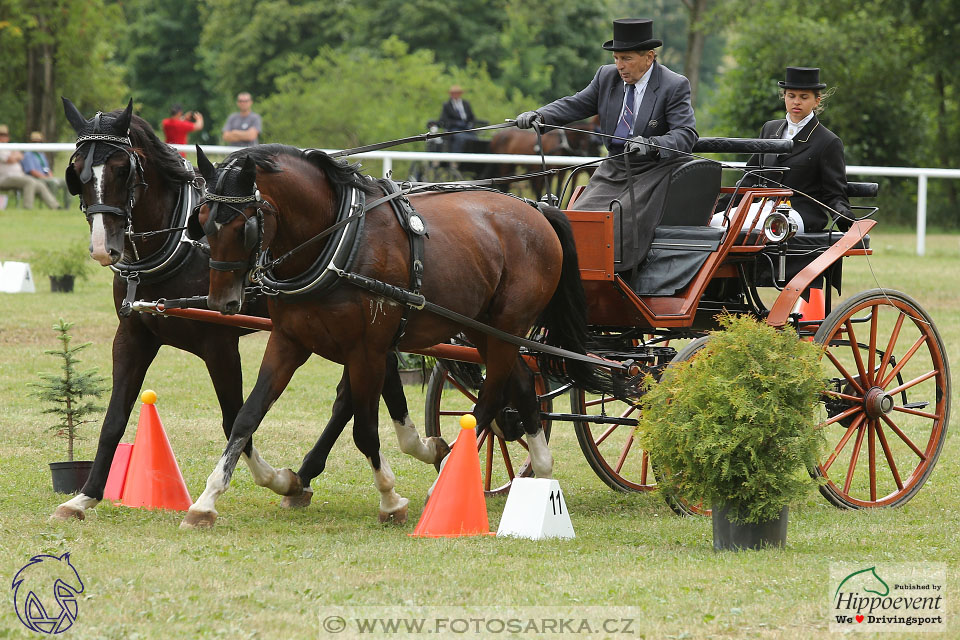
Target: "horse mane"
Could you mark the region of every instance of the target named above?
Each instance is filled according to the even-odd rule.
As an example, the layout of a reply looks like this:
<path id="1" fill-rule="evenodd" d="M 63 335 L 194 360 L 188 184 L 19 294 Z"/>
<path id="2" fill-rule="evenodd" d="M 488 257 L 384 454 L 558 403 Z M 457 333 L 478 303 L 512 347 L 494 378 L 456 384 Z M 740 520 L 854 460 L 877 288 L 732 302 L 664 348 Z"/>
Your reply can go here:
<path id="1" fill-rule="evenodd" d="M 242 160 L 250 156 L 255 162 L 257 167 L 269 173 L 283 172 L 276 159 L 281 156 L 297 158 L 313 165 L 325 173 L 334 186 L 339 196 L 343 187 L 354 187 L 370 195 L 380 193 L 373 179 L 359 173 L 360 165 L 331 157 L 323 151 L 315 150 L 302 150 L 292 146 L 280 144 L 266 144 L 250 147 L 246 147 L 232 153 L 225 159 L 221 166 L 232 160 Z"/>
<path id="2" fill-rule="evenodd" d="M 170 146 L 159 139 L 148 122 L 136 115 L 132 115 L 130 126 L 130 135 L 132 146 L 142 150 L 145 160 L 151 164 L 168 180 L 175 183 L 189 182 L 195 179 L 194 173 L 186 168 L 179 153 Z M 121 116 L 123 110 L 119 109 L 105 114 L 114 121 Z"/>

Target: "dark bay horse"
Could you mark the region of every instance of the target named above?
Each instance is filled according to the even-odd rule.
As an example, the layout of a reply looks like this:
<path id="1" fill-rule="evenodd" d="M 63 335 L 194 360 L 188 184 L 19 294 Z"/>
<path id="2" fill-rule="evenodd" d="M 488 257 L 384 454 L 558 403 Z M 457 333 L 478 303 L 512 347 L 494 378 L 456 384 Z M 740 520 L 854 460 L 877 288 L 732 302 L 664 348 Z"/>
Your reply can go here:
<path id="1" fill-rule="evenodd" d="M 122 309 L 132 279 L 137 281 L 136 298 L 150 300 L 205 295 L 209 287 L 209 249 L 184 237 L 177 227 L 184 225 L 198 178 L 175 150 L 159 140 L 147 122 L 132 114 L 132 106 L 86 119 L 69 100 L 63 99 L 67 119 L 78 134 L 77 150 L 67 169 L 67 182 L 73 192 L 81 196 L 81 205 L 91 227 L 91 257 L 115 270 L 113 293 L 119 320 L 113 343 L 113 385 L 91 474 L 80 494 L 56 508 L 54 519 L 84 518 L 85 510 L 101 501 L 111 463 L 147 371 L 163 344 L 198 355 L 205 363 L 221 408 L 223 433 L 227 436 L 243 401 L 238 338 L 249 330 L 181 318 L 132 313 Z M 341 380 L 331 420 L 296 475 L 290 469 L 277 470 L 264 461 L 250 441 L 244 448 L 244 457 L 257 484 L 292 497 L 284 500 L 285 506 L 302 506 L 310 501 L 309 480 L 321 472 L 328 452 L 352 415 L 352 401 Z M 384 396 L 404 452 L 431 463 L 439 462 L 448 450 L 444 442 L 420 439 L 410 419 L 397 368 L 395 353 L 387 356 Z M 266 316 L 266 302 L 261 297 L 244 309 L 246 314 Z M 151 236 L 131 238 L 129 233 L 162 232 Z"/>
<path id="2" fill-rule="evenodd" d="M 373 293 L 340 279 L 322 295 L 269 301 L 273 329 L 254 388 L 237 416 L 227 446 L 203 492 L 189 510 L 181 527 L 212 526 L 217 516 L 216 501 L 227 489 L 241 450 L 297 370 L 314 353 L 344 365 L 355 412 L 354 441 L 371 466 L 380 499 L 380 520 L 405 520 L 408 501 L 395 492 L 395 477 L 380 449 L 377 425 L 377 397 L 384 379 L 383 356 L 393 346 L 405 312 L 410 314 L 398 346 L 402 351 L 440 344 L 461 330 L 477 348 L 488 369 L 474 412 L 480 429 L 497 419 L 501 427 L 509 422 L 499 416 L 508 402 L 516 409 L 522 422 L 508 438 L 514 439 L 526 433 L 536 476 L 551 477 L 552 461 L 541 426 L 533 375 L 519 357 L 516 345 L 425 311 L 409 310 L 390 296 Z M 559 209 L 542 212 L 517 198 L 491 190 L 451 192 L 434 191 L 408 197 L 419 221 L 408 226 L 425 230 L 422 293 L 427 300 L 516 336 L 524 336 L 536 322 L 543 327 L 550 343 L 582 353 L 586 334 L 585 301 L 569 222 Z M 308 153 L 278 144 L 235 151 L 216 170 L 199 151 L 198 165 L 207 181 L 208 194 L 189 224 L 207 235 L 211 250 L 209 307 L 233 314 L 242 305 L 247 272 L 255 257 L 288 256 L 276 270 L 276 279 L 293 279 L 313 268 L 324 248 L 320 242 L 305 243 L 333 225 L 343 198 L 379 198 L 384 193 L 352 166 L 315 151 Z M 380 204 L 364 213 L 349 272 L 397 287 L 410 287 L 410 241 L 388 204 Z M 557 367 L 593 388 L 593 368 L 576 361 Z"/>
<path id="3" fill-rule="evenodd" d="M 543 155 L 587 157 L 603 156 L 603 145 L 599 138 L 593 134 L 598 131 L 598 117 L 590 120 L 566 125 L 575 131 L 546 128 L 541 137 Z M 515 128 L 507 128 L 499 131 L 492 136 L 489 153 L 517 155 L 540 155 L 541 151 L 535 131 Z M 493 165 L 491 171 L 493 177 L 502 177 L 524 172 L 539 171 L 542 167 L 535 165 L 517 165 L 509 163 Z M 544 178 L 533 178 L 529 181 L 538 195 L 543 193 L 547 186 Z M 559 172 L 556 178 L 556 194 L 561 190 L 565 172 Z"/>

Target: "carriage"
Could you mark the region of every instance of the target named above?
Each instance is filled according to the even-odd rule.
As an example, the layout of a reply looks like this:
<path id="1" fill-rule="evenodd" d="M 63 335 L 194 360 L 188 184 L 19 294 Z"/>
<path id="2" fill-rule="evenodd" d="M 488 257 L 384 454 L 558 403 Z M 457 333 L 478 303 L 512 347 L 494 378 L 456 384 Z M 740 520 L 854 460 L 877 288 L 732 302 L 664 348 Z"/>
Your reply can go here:
<path id="1" fill-rule="evenodd" d="M 797 235 L 779 210 L 793 194 L 788 188 L 740 188 L 741 202 L 727 209 L 722 227 L 708 225 L 719 195 L 735 189 L 721 186 L 721 164 L 707 159 L 693 159 L 673 172 L 649 254 L 638 270 L 622 271 L 616 244 L 621 222 L 616 205 L 609 211 L 565 211 L 579 259 L 579 279 L 585 294 L 592 362 L 618 369 L 635 385 L 648 373 L 658 376 L 666 368 L 696 355 L 722 312 L 748 314 L 823 345 L 823 376 L 830 382 L 821 404 L 820 428 L 824 429 L 832 449 L 811 473 L 823 479 L 819 489 L 833 505 L 848 508 L 900 506 L 915 495 L 932 472 L 946 436 L 950 398 L 949 370 L 943 343 L 929 315 L 908 295 L 883 288 L 861 292 L 834 306 L 832 292 L 841 290 L 843 258 L 871 255 L 869 235 L 876 206 L 854 207 L 865 212 L 846 230 Z M 548 348 L 534 340 L 523 340 L 522 356 L 533 372 L 543 436 L 563 422 L 572 422 L 579 444 L 590 466 L 606 484 L 619 491 L 647 491 L 656 488 L 656 462 L 635 444 L 639 394 L 602 394 L 571 383 L 557 383 L 537 370 L 537 352 Z M 485 375 L 480 352 L 460 336 L 448 342 L 410 351 L 438 358 L 426 390 L 425 427 L 428 436 L 452 437 L 459 416 L 474 410 Z M 486 492 L 505 493 L 514 477 L 533 472 L 524 438 L 504 438 L 491 426 L 477 429 L 477 444 Z M 270 329 L 279 319 L 222 314 L 197 307 L 197 299 L 155 299 L 133 304 L 133 310 L 258 330 Z M 264 242 L 263 200 L 251 174 L 244 188 L 254 195 L 214 195 L 223 203 L 247 212 L 237 229 L 247 256 Z M 781 141 L 701 139 L 696 152 L 756 152 Z M 806 320 L 794 308 L 812 285 L 823 279 L 825 316 Z M 395 295 L 421 309 L 430 302 L 394 286 L 350 280 L 377 293 Z M 346 245 L 343 221 L 337 223 L 338 239 L 326 260 L 343 277 L 336 255 Z M 849 183 L 849 197 L 876 197 L 875 184 Z M 747 221 L 754 209 L 774 211 L 760 228 Z M 118 282 L 114 289 L 117 305 L 134 294 Z M 569 412 L 554 411 L 554 403 L 562 396 L 569 398 Z M 221 271 L 236 270 L 249 263 L 220 262 Z M 171 218 L 153 222 L 162 230 L 180 224 Z M 672 503 L 682 514 L 697 510 L 695 506 Z M 356 219 L 354 206 L 346 204 L 339 209 Z M 131 176 L 136 176 L 136 156 L 130 155 Z M 473 320 L 472 328 L 481 332 L 491 329 Z M 459 191 L 439 196 L 453 203 Z M 408 261 L 413 268 L 414 241 Z M 339 423 L 334 440 L 348 418 Z"/>

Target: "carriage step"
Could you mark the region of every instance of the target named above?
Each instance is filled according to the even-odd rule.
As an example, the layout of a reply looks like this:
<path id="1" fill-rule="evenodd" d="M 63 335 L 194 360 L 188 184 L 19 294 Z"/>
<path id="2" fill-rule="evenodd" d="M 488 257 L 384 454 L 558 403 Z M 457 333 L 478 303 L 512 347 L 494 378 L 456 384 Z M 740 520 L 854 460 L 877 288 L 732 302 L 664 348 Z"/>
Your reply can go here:
<path id="1" fill-rule="evenodd" d="M 919 402 L 914 402 L 903 404 L 903 408 L 919 410 L 926 408 L 930 403 L 927 401 L 917 401 Z"/>
<path id="2" fill-rule="evenodd" d="M 582 421 L 598 424 L 620 424 L 626 426 L 638 426 L 638 420 L 634 418 L 619 417 L 613 416 L 604 416 L 564 413 L 556 413 L 540 412 L 541 420 L 548 419 L 550 420 L 575 422 Z"/>

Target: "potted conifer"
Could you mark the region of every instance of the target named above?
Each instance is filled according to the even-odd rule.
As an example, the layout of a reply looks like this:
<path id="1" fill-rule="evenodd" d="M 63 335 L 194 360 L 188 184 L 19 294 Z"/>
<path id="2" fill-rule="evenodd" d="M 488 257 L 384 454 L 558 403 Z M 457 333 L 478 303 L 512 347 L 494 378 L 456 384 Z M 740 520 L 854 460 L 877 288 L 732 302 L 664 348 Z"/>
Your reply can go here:
<path id="1" fill-rule="evenodd" d="M 49 463 L 52 476 L 54 491 L 61 493 L 75 493 L 81 489 L 90 472 L 92 461 L 74 461 L 75 441 L 78 437 L 78 429 L 84 424 L 92 421 L 84 418 L 92 413 L 101 411 L 102 407 L 97 406 L 88 398 L 100 398 L 105 391 L 104 378 L 97 374 L 96 368 L 81 372 L 75 366 L 80 362 L 75 354 L 88 347 L 90 342 L 72 347 L 69 331 L 73 324 L 60 319 L 52 328 L 59 333 L 60 348 L 45 350 L 44 353 L 54 356 L 60 360 L 60 371 L 56 373 L 38 373 L 41 381 L 32 385 L 35 389 L 33 394 L 48 405 L 42 413 L 57 415 L 58 421 L 50 428 L 57 435 L 67 439 L 67 461 Z"/>
<path id="2" fill-rule="evenodd" d="M 750 317 L 721 317 L 721 330 L 701 339 L 679 354 L 658 383 L 652 383 L 642 400 L 641 439 L 658 469 L 661 486 L 674 495 L 713 506 L 714 549 L 741 549 L 785 544 L 788 504 L 805 496 L 816 484 L 806 470 L 815 468 L 823 437 L 817 426 L 816 405 L 824 386 L 819 364 L 819 346 L 800 340 L 794 331 L 780 331 Z"/>

